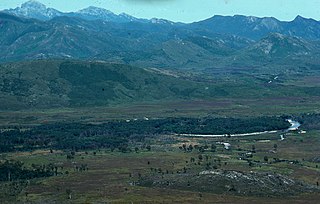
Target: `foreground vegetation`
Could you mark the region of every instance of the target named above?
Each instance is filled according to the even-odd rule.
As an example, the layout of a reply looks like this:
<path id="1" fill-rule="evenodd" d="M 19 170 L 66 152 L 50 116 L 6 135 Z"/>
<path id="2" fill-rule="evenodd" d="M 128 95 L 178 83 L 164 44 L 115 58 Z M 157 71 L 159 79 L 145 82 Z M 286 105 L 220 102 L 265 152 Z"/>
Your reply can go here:
<path id="1" fill-rule="evenodd" d="M 283 130 L 289 127 L 289 123 L 285 121 L 285 117 L 260 117 L 258 118 L 235 119 L 231 118 L 204 118 L 200 119 L 192 118 L 173 118 L 150 120 L 146 118 L 142 120 L 110 121 L 106 123 L 98 125 L 75 123 L 60 123 L 31 127 L 24 126 L 24 128 L 14 127 L 3 127 L 0 137 L 0 152 L 22 151 L 39 149 L 43 148 L 50 149 L 71 150 L 76 151 L 100 148 L 111 148 L 111 150 L 118 149 L 124 152 L 129 151 L 128 147 L 130 142 L 145 142 L 149 137 L 153 137 L 157 135 L 171 134 L 232 134 L 258 132 L 274 130 Z"/>
<path id="2" fill-rule="evenodd" d="M 260 122 L 265 121 L 264 128 L 269 129 L 274 128 L 274 124 L 281 124 L 285 120 L 277 117 L 242 119 L 222 119 L 204 118 L 200 119 L 184 118 L 153 120 L 121 121 L 115 121 L 104 124 L 65 124 L 61 123 L 34 127 L 18 130 L 2 130 L 2 136 L 14 133 L 21 136 L 12 138 L 11 142 L 21 140 L 25 136 L 38 138 L 37 143 L 26 147 L 27 142 L 13 145 L 14 149 L 0 154 L 0 172 L 2 180 L 0 184 L 1 191 L 0 196 L 2 201 L 9 202 L 49 203 L 56 202 L 63 203 L 136 202 L 140 203 L 153 201 L 169 203 L 175 202 L 193 203 L 197 202 L 220 203 L 252 202 L 269 203 L 316 203 L 319 198 L 320 161 L 318 157 L 320 127 L 311 124 L 319 124 L 320 115 L 316 114 L 297 116 L 302 124 L 301 129 L 308 131 L 304 134 L 299 131 L 240 137 L 194 138 L 172 135 L 168 129 L 168 123 L 178 130 L 195 125 L 211 124 L 212 130 L 219 130 L 219 124 L 225 124 L 228 120 L 233 125 L 229 131 L 237 131 L 237 124 L 241 124 L 243 128 L 242 132 L 247 131 L 247 127 L 254 128 L 259 127 Z M 81 135 L 83 142 L 78 148 L 77 140 L 72 141 Z M 226 149 L 223 143 L 230 143 L 230 148 Z M 90 144 L 84 148 L 83 144 Z M 43 141 L 47 141 L 46 147 Z M 284 137 L 282 141 L 280 134 Z"/>
<path id="3" fill-rule="evenodd" d="M 319 158 L 320 110 L 318 70 L 310 70 L 302 74 L 300 70 L 291 69 L 283 72 L 246 69 L 236 73 L 218 73 L 204 79 L 203 75 L 194 74 L 186 75 L 179 73 L 154 69 L 140 69 L 126 65 L 98 62 L 41 60 L 34 62 L 26 62 L 7 64 L 1 64 L 0 96 L 0 201 L 12 203 L 55 203 L 143 202 L 224 203 L 248 202 L 271 203 L 316 203 L 319 199 Z M 287 117 L 301 122 L 303 131 L 290 132 L 282 131 L 288 128 Z M 231 138 L 231 134 L 267 131 L 268 130 L 281 130 L 275 133 Z M 206 138 L 182 137 L 186 134 L 226 134 L 226 137 Z"/>
<path id="4" fill-rule="evenodd" d="M 218 73 L 194 72 L 184 72 L 177 70 L 144 69 L 123 64 L 100 62 L 90 62 L 71 60 L 39 60 L 35 61 L 0 64 L 0 111 L 35 111 L 53 109 L 57 111 L 64 109 L 74 109 L 78 112 L 84 108 L 107 108 L 111 107 L 150 104 L 159 104 L 167 108 L 167 102 L 170 108 L 179 102 L 184 104 L 189 101 L 187 108 L 191 106 L 195 108 L 200 105 L 201 109 L 209 111 L 213 108 L 218 111 L 227 108 L 244 108 L 250 105 L 263 104 L 255 108 L 271 107 L 276 109 L 291 108 L 286 105 L 294 105 L 294 110 L 299 110 L 297 106 L 312 107 L 319 105 L 319 74 L 316 68 L 308 70 L 285 68 L 281 70 L 260 69 L 247 68 L 234 73 L 228 69 L 222 70 L 218 69 Z M 201 107 L 205 102 L 208 107 Z M 253 111 L 249 107 L 248 111 Z M 197 101 L 203 102 L 198 104 Z M 171 108 L 179 110 L 179 108 Z"/>
<path id="5" fill-rule="evenodd" d="M 305 36 L 306 40 L 274 33 L 260 39 L 264 34 L 254 37 L 255 42 L 235 36 L 215 34 L 205 27 L 162 24 L 134 23 L 135 27 L 98 21 L 89 21 L 64 17 L 45 22 L 24 19 L 6 14 L 0 14 L 4 46 L 0 74 L 0 203 L 161 203 L 318 203 L 320 199 L 320 161 L 319 152 L 320 116 L 319 43 L 308 41 L 315 36 L 300 32 L 299 36 Z M 301 130 L 289 131 L 287 117 L 302 122 Z M 301 30 L 298 25 L 302 22 L 306 28 L 311 21 L 298 17 L 291 29 Z M 189 134 L 219 134 L 224 136 L 200 138 Z M 278 130 L 249 136 L 233 136 L 239 133 L 260 132 Z M 16 61 L 30 58 L 32 61 Z M 71 37 L 76 40 L 72 42 L 67 41 Z M 93 59 L 96 61 L 81 61 L 85 59 Z M 45 33 L 52 37 L 43 38 Z M 17 62 L 5 63 L 12 60 Z"/>

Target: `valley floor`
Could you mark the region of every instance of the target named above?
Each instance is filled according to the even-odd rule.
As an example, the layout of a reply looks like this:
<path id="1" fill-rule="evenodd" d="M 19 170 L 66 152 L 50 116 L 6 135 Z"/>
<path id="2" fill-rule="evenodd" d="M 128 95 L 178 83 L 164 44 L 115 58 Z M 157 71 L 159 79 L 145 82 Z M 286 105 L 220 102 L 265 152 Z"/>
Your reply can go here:
<path id="1" fill-rule="evenodd" d="M 51 163 L 59 166 L 58 175 L 45 178 L 32 179 L 29 183 L 18 192 L 9 192 L 12 187 L 8 182 L 0 183 L 2 203 L 123 203 L 317 203 L 320 198 L 319 188 L 316 183 L 320 181 L 319 154 L 320 148 L 319 131 L 311 131 L 304 134 L 293 132 L 286 134 L 286 140 L 280 141 L 277 133 L 270 135 L 261 135 L 253 137 L 209 138 L 190 138 L 165 135 L 154 137 L 150 140 L 151 146 L 150 150 L 141 148 L 124 153 L 117 150 L 103 149 L 75 152 L 72 158 L 68 158 L 69 152 L 54 150 L 40 150 L 25 152 L 4 153 L 0 155 L 1 160 L 7 159 L 23 162 L 26 167 L 34 165 L 47 165 Z M 219 182 L 227 182 L 218 190 L 213 187 L 207 186 L 204 190 L 202 185 L 191 178 L 205 171 L 218 172 L 223 173 L 238 172 L 237 175 L 252 175 L 251 172 L 264 173 L 283 176 L 297 182 L 295 185 L 303 184 L 295 190 L 289 188 L 280 195 L 276 193 L 286 188 L 286 182 L 281 183 L 271 183 L 274 193 L 258 194 L 246 190 L 247 186 L 251 186 L 250 181 L 243 186 L 235 177 L 231 183 L 227 179 Z M 227 142 L 232 145 L 230 150 L 226 150 L 219 142 Z M 155 185 L 167 182 L 167 178 L 172 179 L 173 184 Z M 143 184 L 149 178 L 154 179 L 153 184 Z M 232 185 L 237 191 L 228 190 Z M 181 176 L 190 182 L 179 180 Z M 263 186 L 252 186 L 256 189 L 263 188 Z M 14 187 L 19 189 L 19 183 Z M 195 148 L 189 150 L 190 145 Z M 79 166 L 87 166 L 83 169 Z M 211 179 L 209 175 L 205 179 Z"/>
<path id="2" fill-rule="evenodd" d="M 229 98 L 201 100 L 159 101 L 144 103 L 137 103 L 120 105 L 88 107 L 68 108 L 42 109 L 31 109 L 15 111 L 9 110 L 0 110 L 0 126 L 29 125 L 33 125 L 46 124 L 56 122 L 74 121 L 90 123 L 101 123 L 116 119 L 139 119 L 146 118 L 185 117 L 244 117 L 284 115 L 296 115 L 302 113 L 316 113 L 320 112 L 320 97 L 315 96 L 305 99 L 297 97 L 270 98 L 254 99 L 240 99 Z"/>

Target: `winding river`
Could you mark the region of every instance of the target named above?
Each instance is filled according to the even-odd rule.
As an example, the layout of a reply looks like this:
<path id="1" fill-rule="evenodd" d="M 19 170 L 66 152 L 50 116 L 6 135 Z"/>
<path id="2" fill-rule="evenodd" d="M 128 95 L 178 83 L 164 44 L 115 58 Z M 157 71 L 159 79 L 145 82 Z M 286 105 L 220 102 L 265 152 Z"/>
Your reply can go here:
<path id="1" fill-rule="evenodd" d="M 270 131 L 256 132 L 251 133 L 233 134 L 225 134 L 217 135 L 193 134 L 176 134 L 177 136 L 192 137 L 230 137 L 235 137 L 250 136 L 254 136 L 264 134 L 269 134 L 281 132 L 287 132 L 296 130 L 302 125 L 297 121 L 295 121 L 291 119 L 287 119 L 287 120 L 291 125 L 288 129 L 282 130 L 274 130 Z"/>

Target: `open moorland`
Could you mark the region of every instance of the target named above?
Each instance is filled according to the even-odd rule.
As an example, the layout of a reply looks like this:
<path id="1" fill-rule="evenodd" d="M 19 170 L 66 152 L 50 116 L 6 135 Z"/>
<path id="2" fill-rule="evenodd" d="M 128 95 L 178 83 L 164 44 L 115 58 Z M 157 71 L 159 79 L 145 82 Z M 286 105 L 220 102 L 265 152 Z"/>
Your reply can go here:
<path id="1" fill-rule="evenodd" d="M 104 9 L 93 7 L 68 13 L 49 8 L 35 1 L 30 1 L 17 8 L 0 11 L 0 203 L 49 203 L 276 203 L 319 203 L 320 197 L 320 22 L 298 16 L 292 21 L 281 21 L 271 17 L 261 18 L 249 16 L 215 16 L 199 22 L 189 23 L 177 23 L 162 19 L 141 19 L 125 14 L 116 15 Z"/>
<path id="2" fill-rule="evenodd" d="M 277 77 L 269 73 L 251 74 L 247 70 L 237 73 L 209 77 L 202 72 L 187 74 L 172 70 L 165 72 L 155 69 L 139 68 L 128 65 L 103 62 L 89 62 L 70 60 L 39 60 L 35 61 L 2 64 L 0 91 L 1 96 L 0 135 L 0 198 L 3 203 L 187 203 L 315 203 L 319 200 L 320 164 L 319 152 L 320 116 L 318 72 L 314 71 L 300 75 L 290 72 Z M 302 123 L 298 130 L 288 131 L 290 125 L 287 118 Z"/>
<path id="3" fill-rule="evenodd" d="M 320 116 L 316 114 L 307 114 L 294 118 L 302 123 L 300 130 L 286 131 L 291 126 L 285 119 L 290 116 L 275 117 L 219 118 L 188 118 L 120 120 L 113 120 L 106 123 L 95 124 L 59 123 L 36 126 L 12 127 L 3 127 L 1 135 L 3 140 L 1 150 L 1 202 L 42 203 L 126 203 L 130 202 L 143 203 L 153 202 L 164 203 L 237 203 L 257 202 L 264 203 L 316 203 L 319 198 L 320 163 L 318 155 L 320 142 L 318 138 Z M 221 134 L 225 132 L 231 134 L 219 137 L 191 137 L 180 135 L 184 133 Z M 232 133 L 241 133 L 261 131 L 271 131 L 270 133 L 248 136 L 231 136 Z"/>

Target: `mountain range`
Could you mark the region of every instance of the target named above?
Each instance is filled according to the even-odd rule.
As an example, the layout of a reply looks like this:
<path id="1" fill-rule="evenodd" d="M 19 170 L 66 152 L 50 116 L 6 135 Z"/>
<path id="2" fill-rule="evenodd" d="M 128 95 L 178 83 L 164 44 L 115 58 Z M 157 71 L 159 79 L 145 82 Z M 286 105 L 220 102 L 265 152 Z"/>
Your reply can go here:
<path id="1" fill-rule="evenodd" d="M 311 77 L 320 75 L 320 23 L 312 19 L 306 19 L 300 16 L 290 22 L 283 22 L 273 18 L 262 18 L 243 16 L 215 16 L 206 20 L 189 24 L 172 22 L 164 19 L 140 19 L 124 14 L 117 15 L 105 9 L 90 7 L 76 12 L 64 13 L 34 1 L 28 1 L 18 8 L 0 11 L 0 57 L 1 65 L 0 91 L 2 108 L 45 107 L 79 105 L 98 105 L 167 99 L 180 99 L 222 97 L 237 97 L 242 90 L 247 90 L 245 97 L 285 94 L 317 95 L 318 87 L 303 87 L 301 91 L 292 91 L 292 85 L 285 83 L 286 79 L 294 80 L 307 76 Z M 277 87 L 270 88 L 275 78 Z M 102 76 L 96 82 L 93 76 Z M 38 73 L 37 78 L 33 77 L 34 72 Z M 127 79 L 128 83 L 122 80 L 123 77 Z M 144 89 L 145 85 L 151 89 Z M 138 81 L 143 77 L 144 81 Z M 109 75 L 116 78 L 111 79 Z"/>
<path id="2" fill-rule="evenodd" d="M 268 17 L 260 18 L 252 16 L 244 16 L 240 15 L 230 16 L 221 16 L 217 15 L 202 21 L 189 24 L 175 23 L 168 20 L 155 18 L 151 19 L 143 19 L 134 17 L 124 13 L 117 15 L 106 9 L 91 6 L 75 12 L 62 12 L 52 8 L 47 8 L 45 5 L 33 0 L 31 0 L 14 9 L 7 9 L 3 11 L 7 13 L 26 18 L 32 18 L 45 21 L 61 16 L 74 17 L 81 18 L 85 20 L 101 20 L 109 22 L 123 23 L 134 22 L 152 23 L 157 24 L 184 25 L 188 27 L 196 28 L 201 30 L 205 29 L 215 33 L 231 34 L 256 40 L 260 39 L 270 33 L 279 33 L 291 36 L 301 37 L 313 40 L 320 38 L 320 22 L 313 19 L 306 19 L 299 15 L 292 21 L 288 22 L 284 21 L 280 21 L 273 17 Z"/>
<path id="3" fill-rule="evenodd" d="M 100 60 L 135 65 L 133 66 L 182 69 L 211 69 L 217 67 L 224 67 L 245 66 L 267 61 L 273 58 L 281 58 L 281 60 L 289 60 L 293 58 L 302 58 L 315 57 L 319 53 L 320 25 L 318 21 L 303 18 L 299 16 L 291 22 L 283 22 L 273 18 L 262 18 L 241 16 L 237 15 L 231 17 L 215 16 L 206 20 L 189 24 L 175 23 L 161 19 L 140 19 L 124 14 L 117 15 L 105 9 L 90 7 L 73 13 L 64 13 L 34 1 L 29 1 L 14 9 L 5 10 L 0 13 L 0 50 L 0 60 L 4 62 L 38 59 L 66 58 L 71 59 Z"/>
<path id="4" fill-rule="evenodd" d="M 8 9 L 4 10 L 4 12 L 18 16 L 28 18 L 32 18 L 45 21 L 50 20 L 56 17 L 62 16 L 77 17 L 87 20 L 101 20 L 113 22 L 117 22 L 119 23 L 136 21 L 137 22 L 147 22 L 147 19 L 139 19 L 124 13 L 117 15 L 110 11 L 105 9 L 92 6 L 78 11 L 74 12 L 65 13 L 52 8 L 48 8 L 43 4 L 37 1 L 31 0 L 14 9 Z"/>

